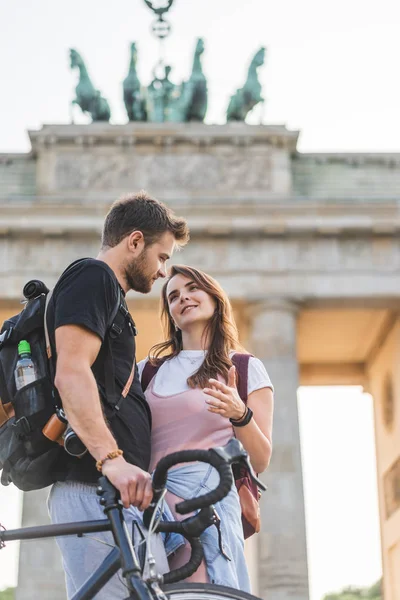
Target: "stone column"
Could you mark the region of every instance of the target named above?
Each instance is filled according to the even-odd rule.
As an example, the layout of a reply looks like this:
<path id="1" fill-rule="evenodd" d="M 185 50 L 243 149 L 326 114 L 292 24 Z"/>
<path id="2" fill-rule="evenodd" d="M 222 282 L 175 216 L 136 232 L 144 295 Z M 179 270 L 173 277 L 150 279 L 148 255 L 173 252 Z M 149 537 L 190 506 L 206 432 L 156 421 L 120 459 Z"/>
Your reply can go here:
<path id="1" fill-rule="evenodd" d="M 60 552 L 53 537 L 48 539 L 29 540 L 21 542 L 19 561 L 18 583 L 16 593 L 16 600 L 66 600 L 65 580 Z M 50 523 L 47 508 L 47 498 L 50 488 L 46 488 L 42 490 L 25 493 L 23 498 L 22 527 L 31 527 Z"/>
<path id="2" fill-rule="evenodd" d="M 269 486 L 261 501 L 262 529 L 258 536 L 258 590 L 260 597 L 266 600 L 308 600 L 309 596 L 304 503 L 297 403 L 298 373 L 298 366 L 296 354 L 296 305 L 282 299 L 269 302 L 254 302 L 249 307 L 249 338 L 248 349 L 264 363 L 275 388 L 275 401 L 273 435 L 273 454 L 269 468 L 260 478 Z"/>

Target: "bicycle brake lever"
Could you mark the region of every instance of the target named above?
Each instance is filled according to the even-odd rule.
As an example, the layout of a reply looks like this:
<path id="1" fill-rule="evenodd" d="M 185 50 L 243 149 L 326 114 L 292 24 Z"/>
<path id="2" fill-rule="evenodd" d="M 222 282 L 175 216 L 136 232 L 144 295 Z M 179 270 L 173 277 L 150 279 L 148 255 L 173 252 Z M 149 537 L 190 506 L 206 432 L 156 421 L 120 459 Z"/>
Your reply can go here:
<path id="1" fill-rule="evenodd" d="M 224 446 L 217 447 L 209 449 L 218 455 L 222 458 L 224 462 L 231 464 L 236 463 L 243 459 L 247 458 L 248 454 L 239 440 L 235 438 L 233 438 Z"/>
<path id="2" fill-rule="evenodd" d="M 250 478 L 257 486 L 261 491 L 266 491 L 267 487 L 256 475 L 253 468 L 250 463 L 248 459 L 248 457 L 243 457 L 239 462 L 239 464 L 243 464 L 246 468 L 250 477 Z"/>
<path id="3" fill-rule="evenodd" d="M 233 438 L 224 446 L 210 449 L 220 456 L 223 460 L 231 464 L 237 463 L 245 466 L 251 479 L 258 487 L 261 491 L 266 491 L 267 487 L 257 477 L 249 461 L 248 454 L 241 443 L 237 438 Z"/>

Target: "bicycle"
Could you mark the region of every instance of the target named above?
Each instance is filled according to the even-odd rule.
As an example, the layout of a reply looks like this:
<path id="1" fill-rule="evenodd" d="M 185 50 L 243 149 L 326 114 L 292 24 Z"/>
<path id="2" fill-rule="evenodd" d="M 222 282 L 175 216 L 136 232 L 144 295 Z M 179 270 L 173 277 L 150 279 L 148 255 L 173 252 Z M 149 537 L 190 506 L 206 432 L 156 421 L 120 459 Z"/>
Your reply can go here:
<path id="1" fill-rule="evenodd" d="M 217 518 L 213 505 L 227 495 L 233 484 L 232 464 L 244 465 L 249 471 L 251 477 L 261 490 L 266 490 L 265 486 L 257 478 L 248 460 L 248 456 L 241 443 L 233 437 L 224 447 L 212 448 L 208 450 L 186 450 L 173 453 L 161 459 L 156 467 L 153 478 L 153 498 L 150 505 L 143 514 L 144 525 L 148 528 L 150 534 L 154 532 L 180 532 L 191 544 L 191 556 L 187 564 L 162 576 L 157 572 L 154 558 L 149 548 L 147 555 L 149 577 L 143 580 L 141 567 L 131 541 L 123 516 L 118 492 L 106 477 L 100 477 L 97 491 L 107 519 L 58 524 L 9 530 L 0 530 L 0 549 L 9 541 L 35 539 L 71 535 L 82 536 L 86 534 L 111 531 L 115 542 L 115 546 L 100 565 L 75 594 L 71 600 L 91 600 L 121 567 L 129 595 L 125 600 L 256 600 L 255 596 L 240 590 L 214 584 L 176 583 L 190 576 L 196 571 L 204 557 L 200 536 L 203 531 L 215 523 Z M 177 463 L 200 461 L 208 463 L 218 471 L 220 478 L 217 488 L 201 496 L 183 501 L 176 505 L 176 510 L 180 515 L 200 511 L 182 521 L 160 522 L 158 512 L 165 494 L 168 470 Z"/>

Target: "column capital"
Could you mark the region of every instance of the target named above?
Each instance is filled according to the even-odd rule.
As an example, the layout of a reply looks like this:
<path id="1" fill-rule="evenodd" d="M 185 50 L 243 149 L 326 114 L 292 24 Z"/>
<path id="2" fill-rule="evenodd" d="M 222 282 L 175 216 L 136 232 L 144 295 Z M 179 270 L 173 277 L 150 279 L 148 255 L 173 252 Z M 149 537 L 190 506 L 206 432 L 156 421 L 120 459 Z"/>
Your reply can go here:
<path id="1" fill-rule="evenodd" d="M 245 310 L 247 316 L 251 318 L 259 315 L 263 313 L 280 312 L 286 312 L 295 316 L 299 311 L 302 303 L 301 298 L 278 297 L 265 298 L 249 297 Z"/>
<path id="2" fill-rule="evenodd" d="M 273 297 L 269 298 L 250 298 L 246 307 L 246 316 L 248 327 L 248 340 L 251 351 L 260 358 L 267 359 L 289 357 L 295 358 L 297 350 L 296 339 L 297 330 L 296 326 L 297 318 L 297 314 L 301 305 L 299 301 L 286 297 Z"/>

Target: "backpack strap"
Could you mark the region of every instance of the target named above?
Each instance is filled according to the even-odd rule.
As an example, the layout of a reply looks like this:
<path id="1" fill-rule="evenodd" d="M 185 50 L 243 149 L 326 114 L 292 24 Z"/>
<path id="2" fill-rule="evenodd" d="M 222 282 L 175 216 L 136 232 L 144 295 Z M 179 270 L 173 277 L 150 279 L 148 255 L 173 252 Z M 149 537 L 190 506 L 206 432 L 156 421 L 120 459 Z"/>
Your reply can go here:
<path id="1" fill-rule="evenodd" d="M 156 374 L 162 365 L 164 361 L 160 362 L 158 365 L 154 365 L 148 360 L 146 363 L 142 372 L 141 381 L 142 388 L 143 392 L 145 392 L 150 382 Z"/>
<path id="2" fill-rule="evenodd" d="M 248 383 L 248 370 L 249 360 L 254 355 L 241 353 L 235 353 L 231 359 L 233 364 L 236 368 L 238 379 L 238 392 L 243 402 L 247 405 L 247 401 L 248 393 L 247 395 Z M 143 391 L 145 391 L 153 377 L 155 376 L 162 364 L 154 365 L 147 361 L 142 372 L 141 381 Z"/>
<path id="3" fill-rule="evenodd" d="M 52 353 L 49 333 L 48 329 L 47 318 L 48 307 L 54 291 L 54 288 L 48 291 L 45 302 L 44 315 L 44 327 L 46 350 L 47 356 L 49 360 L 50 368 L 50 372 L 53 382 L 55 376 L 54 369 L 54 365 L 51 359 L 52 357 Z M 80 258 L 72 262 L 62 273 L 59 279 L 71 269 L 76 265 L 88 259 L 84 258 Z"/>
<path id="4" fill-rule="evenodd" d="M 135 355 L 133 356 L 132 367 L 128 378 L 122 390 L 120 395 L 117 394 L 115 386 L 115 373 L 112 352 L 112 340 L 116 339 L 122 332 L 128 319 L 132 335 L 136 336 L 137 332 L 135 324 L 130 316 L 126 302 L 118 286 L 118 301 L 116 305 L 109 321 L 107 334 L 107 349 L 104 363 L 105 383 L 105 393 L 108 403 L 111 404 L 116 411 L 120 410 L 121 405 L 128 394 L 135 375 L 136 361 Z"/>
<path id="5" fill-rule="evenodd" d="M 248 394 L 247 392 L 248 388 L 248 372 L 249 360 L 254 355 L 248 354 L 240 353 L 236 353 L 232 356 L 231 360 L 236 369 L 237 377 L 237 387 L 239 395 L 244 403 L 247 404 Z"/>
<path id="6" fill-rule="evenodd" d="M 47 320 L 47 316 L 48 308 L 51 298 L 53 294 L 53 289 L 47 293 L 45 304 L 44 315 L 44 330 L 45 336 L 46 352 L 50 363 L 52 364 L 51 357 L 52 359 L 52 353 L 50 340 Z M 52 378 L 54 381 L 53 372 L 52 374 L 53 368 L 51 366 L 51 372 Z"/>

